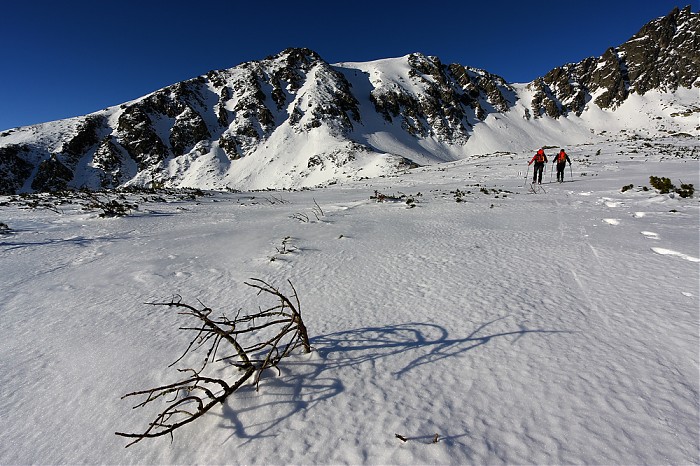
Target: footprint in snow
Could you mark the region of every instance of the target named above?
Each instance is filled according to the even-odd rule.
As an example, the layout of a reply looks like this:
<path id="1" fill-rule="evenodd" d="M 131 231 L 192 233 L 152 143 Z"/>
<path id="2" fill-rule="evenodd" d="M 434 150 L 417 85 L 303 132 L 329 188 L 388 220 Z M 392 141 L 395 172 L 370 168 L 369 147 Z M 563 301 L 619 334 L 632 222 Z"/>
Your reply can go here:
<path id="1" fill-rule="evenodd" d="M 690 256 L 686 254 L 675 251 L 669 249 L 654 247 L 650 249 L 655 253 L 660 255 L 664 255 L 677 256 L 689 261 L 694 262 L 700 262 L 700 259 Z"/>
<path id="2" fill-rule="evenodd" d="M 658 240 L 659 239 L 659 235 L 657 233 L 648 231 L 643 231 L 640 233 L 646 237 L 646 238 Z"/>

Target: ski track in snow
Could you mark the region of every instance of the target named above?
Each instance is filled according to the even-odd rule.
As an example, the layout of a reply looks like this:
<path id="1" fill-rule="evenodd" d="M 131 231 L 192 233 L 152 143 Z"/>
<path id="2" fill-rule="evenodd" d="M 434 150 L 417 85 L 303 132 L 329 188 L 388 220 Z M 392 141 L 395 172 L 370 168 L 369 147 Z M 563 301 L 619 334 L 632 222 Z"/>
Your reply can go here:
<path id="1" fill-rule="evenodd" d="M 145 205 L 140 213 L 120 219 L 105 219 L 67 208 L 63 214 L 2 207 L 3 219 L 14 231 L 0 237 L 2 256 L 0 354 L 0 413 L 5 427 L 0 434 L 0 464 L 49 463 L 129 464 L 240 463 L 267 464 L 698 464 L 698 454 L 698 202 L 634 190 L 621 193 L 619 187 L 661 173 L 677 176 L 699 168 L 697 160 L 654 161 L 608 169 L 619 147 L 611 142 L 574 182 L 545 185 L 546 193 L 530 194 L 514 176 L 511 158 L 496 159 L 485 176 L 473 160 L 415 170 L 399 176 L 309 191 L 216 194 L 193 202 Z M 190 341 L 176 330 L 184 321 L 169 310 L 143 305 L 177 296 L 228 313 L 257 306 L 256 296 L 242 283 L 252 277 L 268 280 L 286 291 L 288 278 L 297 289 L 314 352 L 294 355 L 262 379 L 259 392 L 247 385 L 198 421 L 175 432 L 175 439 L 148 439 L 124 451 L 125 440 L 113 432 L 141 430 L 150 418 L 119 397 L 131 391 L 172 382 L 177 375 L 169 366 Z M 402 193 L 416 200 L 416 206 L 370 199 L 375 190 L 398 198 Z M 593 154 L 599 147 L 583 146 L 568 150 L 574 158 Z M 498 194 L 480 192 L 481 187 L 505 190 Z M 457 188 L 464 193 L 463 202 L 454 201 Z M 325 211 L 317 217 L 313 212 L 315 202 Z"/>

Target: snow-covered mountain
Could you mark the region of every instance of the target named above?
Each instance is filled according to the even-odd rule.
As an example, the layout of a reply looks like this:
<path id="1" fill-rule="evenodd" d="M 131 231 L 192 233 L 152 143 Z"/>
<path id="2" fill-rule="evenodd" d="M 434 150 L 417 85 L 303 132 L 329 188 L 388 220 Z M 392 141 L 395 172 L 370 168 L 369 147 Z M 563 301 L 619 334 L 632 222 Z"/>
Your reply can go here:
<path id="1" fill-rule="evenodd" d="M 444 65 L 438 57 L 416 54 L 370 62 L 330 64 L 310 49 L 289 49 L 268 58 L 209 73 L 159 90 L 136 100 L 85 116 L 9 130 L 0 134 L 0 194 L 80 188 L 97 189 L 129 185 L 186 186 L 213 189 L 299 188 L 383 175 L 409 167 L 456 160 L 475 155 L 596 141 L 612 137 L 652 137 L 671 133 L 700 134 L 698 119 L 700 112 L 700 16 L 688 7 L 648 23 L 630 40 L 598 57 L 559 67 L 528 84 L 511 84 L 489 72 L 457 64 Z"/>

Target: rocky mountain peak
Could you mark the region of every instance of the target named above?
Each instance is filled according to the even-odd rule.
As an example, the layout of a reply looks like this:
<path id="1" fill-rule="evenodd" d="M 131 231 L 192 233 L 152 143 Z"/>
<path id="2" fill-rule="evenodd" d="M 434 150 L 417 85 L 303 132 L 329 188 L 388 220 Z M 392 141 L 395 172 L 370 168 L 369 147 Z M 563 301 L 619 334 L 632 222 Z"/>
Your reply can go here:
<path id="1" fill-rule="evenodd" d="M 627 66 L 627 74 L 631 92 L 636 92 L 642 95 L 652 89 L 675 90 L 679 87 L 700 87 L 700 79 L 698 72 L 700 65 L 700 15 L 691 13 L 690 5 L 681 10 L 677 8 L 666 16 L 653 21 L 646 25 L 628 41 L 619 47 L 619 53 L 624 57 L 624 61 Z"/>
<path id="2" fill-rule="evenodd" d="M 578 63 L 558 67 L 531 83 L 531 89 L 535 91 L 531 107 L 536 118 L 545 115 L 555 118 L 572 113 L 580 116 L 591 99 L 601 108 L 615 108 L 624 102 L 631 93 L 643 95 L 650 90 L 674 91 L 680 87 L 699 87 L 700 53 L 700 14 L 693 13 L 688 6 L 681 10 L 677 8 L 664 17 L 651 21 L 624 44 L 607 49 L 603 55 L 597 58 L 588 58 Z"/>

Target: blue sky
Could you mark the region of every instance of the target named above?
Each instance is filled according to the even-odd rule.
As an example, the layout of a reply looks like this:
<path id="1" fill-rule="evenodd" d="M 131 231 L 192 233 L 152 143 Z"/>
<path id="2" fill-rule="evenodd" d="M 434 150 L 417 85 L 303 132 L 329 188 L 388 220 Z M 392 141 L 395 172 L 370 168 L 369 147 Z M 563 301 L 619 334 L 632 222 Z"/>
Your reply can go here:
<path id="1" fill-rule="evenodd" d="M 351 2 L 252 0 L 241 1 L 121 0 L 14 0 L 2 4 L 0 15 L 0 130 L 82 115 L 131 100 L 171 84 L 217 69 L 229 68 L 246 61 L 262 59 L 289 47 L 307 47 L 316 51 L 329 63 L 396 57 L 415 52 L 439 56 L 443 62 L 481 68 L 504 77 L 508 82 L 527 82 L 557 66 L 602 54 L 607 47 L 620 45 L 652 19 L 668 14 L 675 6 L 684 7 L 690 0 L 680 3 L 670 0 L 504 1 L 411 1 L 392 2 L 357 0 Z M 692 11 L 698 12 L 698 0 L 691 1 Z"/>

